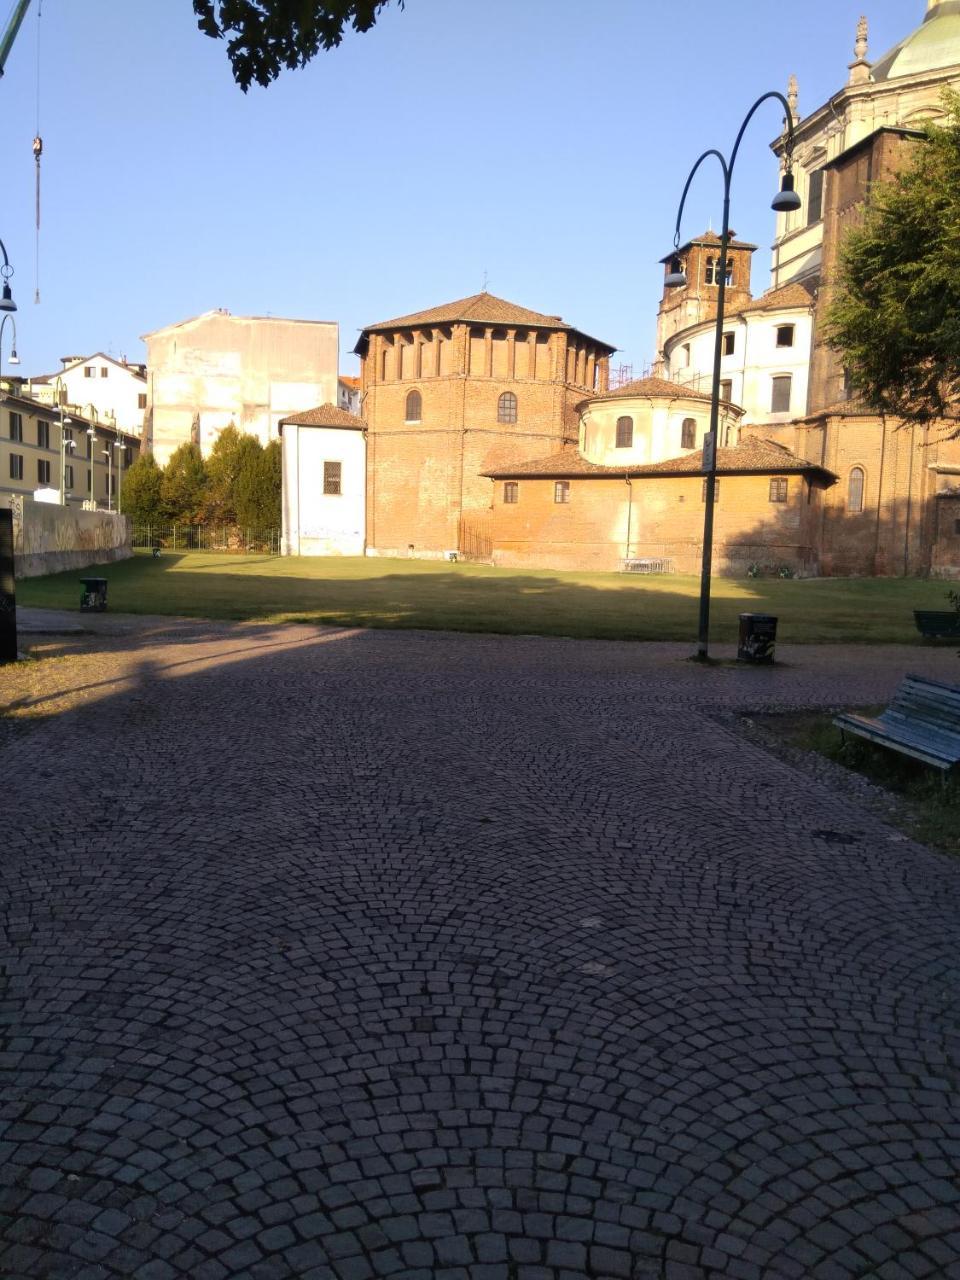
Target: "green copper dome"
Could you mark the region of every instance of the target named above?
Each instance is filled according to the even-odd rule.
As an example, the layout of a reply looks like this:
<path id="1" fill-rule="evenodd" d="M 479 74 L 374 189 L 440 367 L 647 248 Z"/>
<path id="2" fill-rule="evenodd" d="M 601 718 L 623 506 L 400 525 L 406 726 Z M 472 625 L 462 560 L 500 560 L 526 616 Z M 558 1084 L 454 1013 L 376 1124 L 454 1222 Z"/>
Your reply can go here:
<path id="1" fill-rule="evenodd" d="M 922 24 L 874 64 L 870 77 L 877 82 L 936 71 L 960 64 L 960 0 L 932 0 Z"/>

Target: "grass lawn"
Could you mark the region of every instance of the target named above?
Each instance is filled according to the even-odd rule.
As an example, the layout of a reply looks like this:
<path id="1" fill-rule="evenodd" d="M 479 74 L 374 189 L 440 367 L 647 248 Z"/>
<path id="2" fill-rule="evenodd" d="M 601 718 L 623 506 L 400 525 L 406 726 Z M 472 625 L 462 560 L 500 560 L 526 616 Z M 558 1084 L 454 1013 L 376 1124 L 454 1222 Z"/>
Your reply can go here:
<path id="1" fill-rule="evenodd" d="M 149 553 L 82 572 L 108 577 L 111 611 L 231 619 L 306 620 L 335 625 L 437 629 L 618 639 L 694 641 L 697 630 L 699 578 L 678 576 L 638 577 L 618 574 L 499 569 L 481 565 L 397 559 L 284 557 L 187 552 L 166 553 L 156 560 Z M 710 636 L 717 641 L 735 641 L 739 612 L 770 612 L 779 616 L 779 640 L 784 643 L 847 642 L 919 642 L 911 612 L 913 608 L 948 609 L 947 583 L 897 579 L 719 580 L 714 583 Z M 81 570 L 17 582 L 19 604 L 78 610 Z"/>
<path id="2" fill-rule="evenodd" d="M 844 744 L 838 729 L 832 725 L 832 714 L 811 713 L 769 717 L 765 726 L 793 745 L 807 751 L 814 751 L 864 776 L 895 794 L 899 803 L 892 818 L 901 829 L 914 839 L 960 856 L 960 779 L 952 775 L 943 783 L 939 771 L 911 759 L 850 735 Z M 869 715 L 877 714 L 883 707 L 862 709 Z"/>

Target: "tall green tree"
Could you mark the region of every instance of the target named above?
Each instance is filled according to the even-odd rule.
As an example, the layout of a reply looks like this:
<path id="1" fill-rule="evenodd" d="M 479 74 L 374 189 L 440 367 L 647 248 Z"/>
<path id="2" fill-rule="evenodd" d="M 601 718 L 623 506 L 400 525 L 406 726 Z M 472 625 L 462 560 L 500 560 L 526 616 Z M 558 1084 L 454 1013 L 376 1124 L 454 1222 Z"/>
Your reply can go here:
<path id="1" fill-rule="evenodd" d="M 841 248 L 836 296 L 827 314 L 827 342 L 840 354 L 849 373 L 852 388 L 872 409 L 918 423 L 956 414 L 960 392 L 960 94 L 944 95 L 948 116 L 944 124 L 929 124 L 910 164 L 893 180 L 873 187 L 862 224 L 847 235 Z"/>
<path id="2" fill-rule="evenodd" d="M 280 522 L 280 473 L 279 469 L 280 449 L 279 442 L 274 441 L 262 449 L 257 441 L 257 450 L 249 449 L 242 462 L 236 485 L 236 508 L 237 520 L 240 526 L 261 529 L 278 527 Z"/>
<path id="3" fill-rule="evenodd" d="M 253 81 L 265 86 L 276 79 L 282 69 L 302 67 L 322 49 L 329 50 L 340 45 L 347 27 L 364 33 L 373 27 L 381 11 L 391 0 L 194 0 L 193 6 L 200 30 L 212 38 L 226 38 L 228 55 L 235 79 L 245 93 Z M 403 8 L 404 0 L 398 0 L 399 7 Z"/>
<path id="4" fill-rule="evenodd" d="M 155 524 L 163 519 L 161 497 L 162 473 L 151 453 L 138 455 L 123 476 L 119 505 L 120 510 L 131 517 L 134 525 Z"/>
<path id="5" fill-rule="evenodd" d="M 244 452 L 243 442 L 245 438 L 231 422 L 219 435 L 206 461 L 207 488 L 205 494 L 203 515 L 205 520 L 231 524 L 236 521 L 235 498 L 235 488 Z"/>
<path id="6" fill-rule="evenodd" d="M 195 523 L 201 518 L 206 486 L 206 471 L 199 447 L 196 443 L 184 443 L 173 452 L 163 472 L 161 491 L 162 505 L 165 518 L 173 522 Z"/>

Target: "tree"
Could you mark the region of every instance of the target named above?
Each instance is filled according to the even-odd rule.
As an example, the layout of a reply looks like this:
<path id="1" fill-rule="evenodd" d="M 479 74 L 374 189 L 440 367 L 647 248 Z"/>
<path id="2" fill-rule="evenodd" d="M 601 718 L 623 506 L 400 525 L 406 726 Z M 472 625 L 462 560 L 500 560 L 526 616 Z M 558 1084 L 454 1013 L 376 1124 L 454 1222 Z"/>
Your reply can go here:
<path id="1" fill-rule="evenodd" d="M 232 524 L 236 520 L 235 501 L 235 487 L 243 455 L 243 443 L 244 438 L 232 422 L 219 435 L 206 462 L 207 488 L 204 500 L 203 519 Z"/>
<path id="2" fill-rule="evenodd" d="M 254 80 L 264 87 L 277 78 L 283 66 L 292 69 L 306 65 L 321 49 L 330 50 L 340 44 L 348 24 L 359 32 L 366 32 L 374 26 L 380 11 L 390 0 L 194 0 L 193 6 L 200 30 L 212 38 L 228 37 L 227 50 L 235 79 L 245 93 Z M 403 8 L 404 0 L 398 0 L 399 7 Z"/>
<path id="3" fill-rule="evenodd" d="M 280 521 L 280 445 L 278 441 L 271 441 L 264 450 L 257 442 L 257 452 L 249 451 L 245 457 L 237 479 L 236 494 L 236 509 L 238 523 L 244 527 L 262 529 L 279 527 Z"/>
<path id="4" fill-rule="evenodd" d="M 873 187 L 862 225 L 849 233 L 841 246 L 836 298 L 828 310 L 826 339 L 842 356 L 853 388 L 873 410 L 918 423 L 955 414 L 960 390 L 960 95 L 952 92 L 944 96 L 948 114 L 946 125 L 929 124 L 910 164 L 893 180 Z"/>
<path id="5" fill-rule="evenodd" d="M 162 518 L 161 489 L 162 473 L 151 453 L 138 455 L 124 475 L 120 496 L 119 509 L 131 517 L 134 525 L 159 523 Z"/>
<path id="6" fill-rule="evenodd" d="M 206 471 L 199 447 L 194 443 L 185 443 L 176 449 L 171 456 L 163 473 L 161 492 L 163 512 L 166 519 L 176 522 L 196 523 L 201 517 L 206 483 Z"/>

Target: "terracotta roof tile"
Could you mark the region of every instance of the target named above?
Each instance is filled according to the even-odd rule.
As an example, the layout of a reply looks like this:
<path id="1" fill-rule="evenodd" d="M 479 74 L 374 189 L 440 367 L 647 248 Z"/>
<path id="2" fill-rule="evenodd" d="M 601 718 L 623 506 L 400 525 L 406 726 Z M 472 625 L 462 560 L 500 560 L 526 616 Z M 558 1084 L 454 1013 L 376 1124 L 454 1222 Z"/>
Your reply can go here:
<path id="1" fill-rule="evenodd" d="M 770 290 L 739 309 L 740 313 L 763 311 L 794 307 L 811 307 L 814 301 L 812 284 L 808 286 L 801 282 L 792 282 L 778 288 Z"/>
<path id="2" fill-rule="evenodd" d="M 359 377 L 344 375 L 339 375 L 339 381 L 353 389 L 359 390 L 361 386 L 361 380 Z"/>
<path id="3" fill-rule="evenodd" d="M 485 292 L 419 312 L 366 326 L 361 333 L 361 343 L 365 334 L 428 325 L 461 322 L 496 325 L 510 325 L 575 332 L 580 332 L 557 316 L 536 312 Z M 591 339 L 612 353 L 616 348 L 597 339 Z"/>
<path id="4" fill-rule="evenodd" d="M 634 397 L 643 398 L 664 398 L 675 399 L 679 397 L 710 402 L 711 395 L 688 386 L 662 378 L 651 376 L 633 380 L 607 392 L 594 395 L 589 399 L 624 398 Z"/>
<path id="5" fill-rule="evenodd" d="M 515 477 L 586 477 L 607 478 L 672 476 L 703 473 L 702 451 L 651 464 L 614 467 L 591 462 L 583 458 L 576 446 L 568 446 L 559 452 L 544 458 L 485 473 L 490 478 Z M 814 472 L 834 480 L 833 474 L 820 466 L 804 459 L 773 441 L 750 439 L 734 447 L 718 449 L 718 474 L 777 474 Z"/>
<path id="6" fill-rule="evenodd" d="M 366 425 L 363 419 L 332 404 L 329 403 L 283 418 L 278 425 L 295 425 L 349 428 L 359 430 L 364 429 Z"/>

